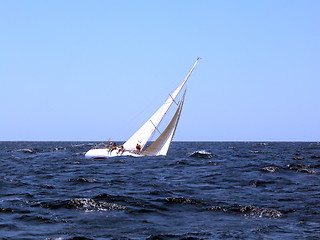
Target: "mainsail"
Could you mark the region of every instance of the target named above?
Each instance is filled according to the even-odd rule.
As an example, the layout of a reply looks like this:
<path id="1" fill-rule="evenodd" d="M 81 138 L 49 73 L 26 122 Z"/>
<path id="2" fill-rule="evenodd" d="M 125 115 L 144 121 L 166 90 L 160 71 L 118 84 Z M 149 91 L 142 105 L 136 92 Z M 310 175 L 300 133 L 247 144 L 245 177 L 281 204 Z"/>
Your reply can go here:
<path id="1" fill-rule="evenodd" d="M 170 146 L 172 140 L 176 130 L 178 124 L 182 109 L 186 92 L 186 90 L 185 89 L 182 99 L 179 104 L 177 109 L 172 119 L 166 128 L 163 132 L 151 146 L 149 146 L 146 150 L 142 152 L 142 155 L 153 156 L 166 155 Z"/>
<path id="2" fill-rule="evenodd" d="M 173 103 L 183 87 L 189 78 L 191 74 L 199 60 L 199 58 L 197 58 L 193 66 L 186 77 L 182 82 L 169 97 L 165 102 L 151 117 L 145 124 L 126 141 L 123 145 L 126 150 L 135 150 L 137 144 L 141 145 L 142 149 L 143 149 L 145 145 L 152 135 L 157 128 L 166 113 L 169 109 L 172 104 Z"/>

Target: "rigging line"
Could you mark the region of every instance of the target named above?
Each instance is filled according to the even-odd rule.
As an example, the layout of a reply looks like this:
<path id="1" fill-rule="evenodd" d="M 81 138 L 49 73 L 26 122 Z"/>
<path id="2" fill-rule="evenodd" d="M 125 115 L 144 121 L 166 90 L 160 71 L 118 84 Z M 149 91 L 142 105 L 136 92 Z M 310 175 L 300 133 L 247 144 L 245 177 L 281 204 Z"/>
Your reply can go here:
<path id="1" fill-rule="evenodd" d="M 157 131 L 161 134 L 161 133 L 158 129 L 156 125 L 152 122 L 152 121 L 151 119 L 150 121 Z"/>
<path id="2" fill-rule="evenodd" d="M 175 104 L 178 106 L 178 104 L 175 100 L 171 95 L 170 93 L 169 95 Z"/>

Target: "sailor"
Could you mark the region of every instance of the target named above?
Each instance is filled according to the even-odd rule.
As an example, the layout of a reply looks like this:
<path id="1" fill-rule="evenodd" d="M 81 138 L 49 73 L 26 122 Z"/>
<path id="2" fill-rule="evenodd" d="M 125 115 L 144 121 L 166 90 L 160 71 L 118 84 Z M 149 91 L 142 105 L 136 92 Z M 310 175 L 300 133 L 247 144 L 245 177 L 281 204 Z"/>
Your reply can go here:
<path id="1" fill-rule="evenodd" d="M 136 150 L 140 152 L 141 150 L 141 145 L 137 143 L 136 148 Z"/>
<path id="2" fill-rule="evenodd" d="M 113 143 L 112 150 L 112 151 L 116 149 L 117 149 L 116 143 Z"/>
<path id="3" fill-rule="evenodd" d="M 121 145 L 118 150 L 117 154 L 121 153 L 119 154 L 122 155 L 125 150 L 123 146 L 124 145 Z"/>
<path id="4" fill-rule="evenodd" d="M 109 150 L 110 153 L 117 148 L 116 145 L 116 143 L 109 142 L 110 145 Z"/>

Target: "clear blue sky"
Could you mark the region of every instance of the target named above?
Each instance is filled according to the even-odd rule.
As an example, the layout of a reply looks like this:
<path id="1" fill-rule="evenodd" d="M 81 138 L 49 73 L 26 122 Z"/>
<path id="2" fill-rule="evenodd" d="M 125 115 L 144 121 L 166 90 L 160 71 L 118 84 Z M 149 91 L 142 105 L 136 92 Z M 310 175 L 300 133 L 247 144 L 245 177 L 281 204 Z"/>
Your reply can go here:
<path id="1" fill-rule="evenodd" d="M 190 79 L 184 108 L 175 140 L 199 141 L 320 141 L 320 1 L 313 0 L 215 1 L 211 0 L 193 1 L 188 0 L 140 1 L 100 1 L 94 0 L 84 1 L 1 0 L 0 8 L 0 140 L 120 140 L 126 140 L 161 104 L 172 90 L 182 81 L 198 56 L 202 58 Z"/>

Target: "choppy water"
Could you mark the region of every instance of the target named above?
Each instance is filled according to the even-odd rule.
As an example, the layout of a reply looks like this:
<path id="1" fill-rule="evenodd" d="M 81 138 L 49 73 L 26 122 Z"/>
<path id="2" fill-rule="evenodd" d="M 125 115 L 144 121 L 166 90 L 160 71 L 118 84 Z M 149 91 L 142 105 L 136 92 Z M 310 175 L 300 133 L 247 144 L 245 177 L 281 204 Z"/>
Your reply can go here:
<path id="1" fill-rule="evenodd" d="M 167 157 L 144 157 L 140 158 L 126 157 L 113 158 L 105 160 L 92 160 L 84 158 L 84 153 L 92 147 L 92 143 L 80 142 L 0 142 L 0 239 L 156 239 L 319 239 L 320 233 L 320 143 L 258 143 L 174 142 Z M 197 154 L 193 158 L 190 153 L 199 150 L 206 150 L 214 155 L 208 156 Z"/>

